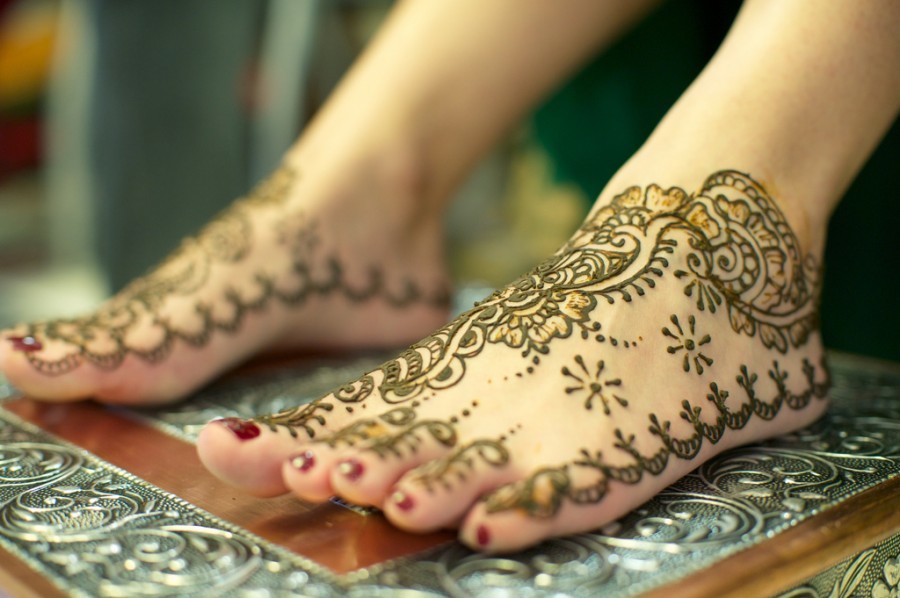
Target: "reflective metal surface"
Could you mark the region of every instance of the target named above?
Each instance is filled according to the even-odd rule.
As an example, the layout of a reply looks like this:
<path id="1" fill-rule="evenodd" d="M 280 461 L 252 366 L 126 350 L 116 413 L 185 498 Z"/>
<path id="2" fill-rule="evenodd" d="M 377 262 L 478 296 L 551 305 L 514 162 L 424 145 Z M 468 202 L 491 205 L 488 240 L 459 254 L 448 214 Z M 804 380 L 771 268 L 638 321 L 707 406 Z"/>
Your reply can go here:
<path id="1" fill-rule="evenodd" d="M 877 598 L 891 598 L 900 595 L 900 533 L 817 575 L 789 591 L 779 595 L 779 598 L 843 598 L 853 596 L 861 596 Z"/>
<path id="2" fill-rule="evenodd" d="M 0 543 L 72 595 L 233 595 L 237 596 L 338 595 L 379 596 L 407 588 L 410 596 L 441 595 L 463 596 L 495 592 L 499 595 L 632 596 L 683 577 L 770 538 L 853 495 L 900 474 L 900 374 L 886 369 L 863 368 L 841 356 L 832 360 L 835 381 L 833 410 L 810 429 L 756 446 L 729 451 L 699 468 L 629 515 L 598 532 L 549 541 L 527 552 L 501 557 L 482 557 L 453 542 L 420 555 L 393 560 L 341 576 L 227 523 L 0 410 Z M 335 368 L 273 371 L 253 374 L 211 387 L 190 403 L 173 409 L 141 412 L 160 427 L 189 438 L 210 417 L 235 414 L 246 416 L 312 397 L 360 372 L 365 363 Z M 790 596 L 850 595 L 854 592 L 900 592 L 900 550 L 894 537 L 796 588 Z"/>

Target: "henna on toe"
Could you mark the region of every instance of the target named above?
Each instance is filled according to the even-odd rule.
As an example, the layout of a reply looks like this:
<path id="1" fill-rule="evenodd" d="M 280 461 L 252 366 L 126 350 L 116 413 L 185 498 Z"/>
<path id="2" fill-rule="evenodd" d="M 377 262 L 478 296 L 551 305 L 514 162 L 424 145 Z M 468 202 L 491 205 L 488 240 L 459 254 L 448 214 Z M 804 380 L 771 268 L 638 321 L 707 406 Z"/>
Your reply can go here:
<path id="1" fill-rule="evenodd" d="M 329 455 L 303 474 L 305 459 L 284 468 L 285 481 L 300 498 L 332 492 L 349 501 L 382 506 L 389 519 L 406 530 L 423 531 L 459 524 L 463 540 L 478 549 L 492 551 L 522 548 L 550 536 L 594 529 L 632 509 L 719 451 L 808 425 L 824 411 L 829 380 L 817 327 L 820 270 L 813 257 L 804 254 L 785 217 L 759 182 L 735 170 L 713 173 L 696 193 L 653 185 L 631 188 L 598 206 L 569 242 L 546 262 L 382 366 L 313 403 L 257 420 L 267 431 Z"/>

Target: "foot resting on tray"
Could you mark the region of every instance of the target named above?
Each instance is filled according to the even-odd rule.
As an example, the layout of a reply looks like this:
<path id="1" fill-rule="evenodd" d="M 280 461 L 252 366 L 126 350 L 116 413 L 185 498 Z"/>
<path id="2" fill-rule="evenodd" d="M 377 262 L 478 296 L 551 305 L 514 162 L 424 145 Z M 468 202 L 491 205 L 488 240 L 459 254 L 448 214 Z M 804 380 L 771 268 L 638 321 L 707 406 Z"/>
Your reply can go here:
<path id="1" fill-rule="evenodd" d="M 219 477 L 262 497 L 289 492 L 306 501 L 324 501 L 334 494 L 354 503 L 378 506 L 395 525 L 414 532 L 457 527 L 461 541 L 486 552 L 524 548 L 548 537 L 594 529 L 628 512 L 709 458 L 730 447 L 804 427 L 823 413 L 828 379 L 817 323 L 820 270 L 806 239 L 798 238 L 778 203 L 757 180 L 734 170 L 709 175 L 696 192 L 649 183 L 603 194 L 581 229 L 549 260 L 375 370 L 312 403 L 251 421 L 224 420 L 207 425 L 198 441 L 201 459 Z"/>

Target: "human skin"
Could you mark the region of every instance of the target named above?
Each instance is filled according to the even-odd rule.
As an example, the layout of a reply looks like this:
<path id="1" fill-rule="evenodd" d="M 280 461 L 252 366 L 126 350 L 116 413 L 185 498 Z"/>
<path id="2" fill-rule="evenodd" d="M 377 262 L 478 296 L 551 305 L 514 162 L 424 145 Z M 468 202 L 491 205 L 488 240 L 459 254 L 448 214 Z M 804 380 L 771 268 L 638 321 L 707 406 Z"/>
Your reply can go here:
<path id="1" fill-rule="evenodd" d="M 4 333 L 8 341 L 0 344 L 0 370 L 27 395 L 46 400 L 94 399 L 123 404 L 160 403 L 180 399 L 218 374 L 250 356 L 269 349 L 338 350 L 395 347 L 412 342 L 446 321 L 450 285 L 443 252 L 442 214 L 451 192 L 481 155 L 562 78 L 656 4 L 649 0 L 625 3 L 566 0 L 554 4 L 536 0 L 461 0 L 454 2 L 400 2 L 386 25 L 288 154 L 278 172 L 176 250 L 165 262 L 85 317 L 21 325 Z"/>
<path id="2" fill-rule="evenodd" d="M 795 430 L 814 421 L 827 407 L 828 376 L 818 326 L 817 302 L 822 282 L 821 257 L 829 214 L 900 108 L 900 38 L 900 5 L 891 1 L 810 3 L 753 0 L 746 3 L 720 50 L 640 149 L 613 177 L 584 223 L 563 248 L 543 264 L 379 368 L 312 403 L 250 421 L 227 420 L 206 426 L 197 444 L 201 458 L 210 470 L 235 485 L 262 496 L 291 492 L 303 500 L 319 501 L 335 494 L 353 502 L 378 506 L 394 524 L 416 532 L 454 526 L 462 542 L 481 551 L 515 551 L 556 535 L 588 531 L 626 513 L 699 464 L 727 448 Z"/>
<path id="3" fill-rule="evenodd" d="M 579 232 L 550 260 L 376 370 L 312 404 L 250 421 L 224 421 L 206 427 L 197 444 L 204 463 L 221 478 L 261 496 L 290 492 L 309 501 L 334 495 L 381 507 L 394 524 L 415 531 L 457 526 L 462 541 L 486 552 L 518 549 L 555 535 L 589 530 L 627 512 L 688 471 L 726 448 L 799 428 L 823 413 L 828 379 L 816 320 L 825 225 L 833 206 L 895 117 L 900 100 L 897 2 L 821 2 L 747 1 L 721 50 L 639 150 L 612 178 Z M 543 93 L 602 41 L 623 3 L 520 3 L 406 3 L 268 183 L 186 244 L 173 259 L 91 320 L 17 328 L 0 359 L 5 374 L 27 392 L 53 400 L 92 396 L 115 402 L 165 401 L 182 395 L 225 367 L 266 346 L 333 343 L 340 348 L 413 340 L 443 322 L 446 281 L 439 231 L 440 211 L 450 190 L 482 152 Z"/>

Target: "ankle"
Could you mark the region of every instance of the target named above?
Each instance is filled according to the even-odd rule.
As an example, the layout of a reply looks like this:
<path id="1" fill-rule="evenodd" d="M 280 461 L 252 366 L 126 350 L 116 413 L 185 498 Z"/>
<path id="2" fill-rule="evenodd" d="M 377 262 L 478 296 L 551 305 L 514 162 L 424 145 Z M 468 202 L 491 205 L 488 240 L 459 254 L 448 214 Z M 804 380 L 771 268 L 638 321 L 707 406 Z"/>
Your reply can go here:
<path id="1" fill-rule="evenodd" d="M 606 203 L 630 186 L 637 185 L 643 187 L 655 183 L 664 188 L 679 187 L 690 195 L 701 189 L 709 176 L 722 170 L 736 170 L 748 174 L 759 183 L 783 214 L 805 254 L 820 256 L 823 250 L 831 201 L 829 197 L 823 197 L 819 185 L 806 185 L 788 172 L 767 162 L 739 152 L 705 151 L 701 145 L 692 145 L 696 150 L 684 148 L 684 144 L 665 143 L 660 139 L 652 139 L 614 175 L 598 200 L 601 205 Z M 674 159 L 673 147 L 678 147 L 678 157 Z"/>

